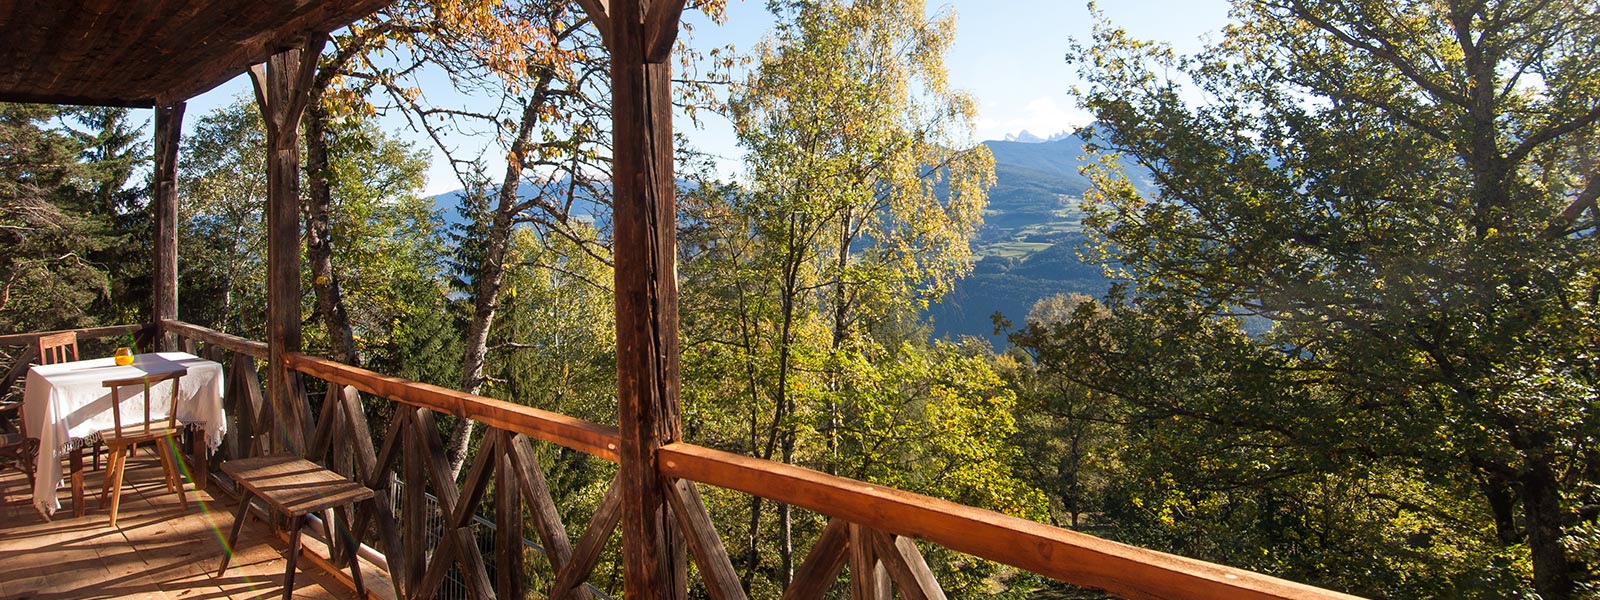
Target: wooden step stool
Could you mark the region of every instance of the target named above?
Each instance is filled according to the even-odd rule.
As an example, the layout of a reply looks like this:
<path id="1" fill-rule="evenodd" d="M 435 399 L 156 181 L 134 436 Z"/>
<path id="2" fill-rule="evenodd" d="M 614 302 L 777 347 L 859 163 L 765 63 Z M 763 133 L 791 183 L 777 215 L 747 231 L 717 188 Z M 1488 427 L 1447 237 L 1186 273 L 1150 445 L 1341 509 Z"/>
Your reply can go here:
<path id="1" fill-rule="evenodd" d="M 232 556 L 237 539 L 247 515 L 251 497 L 261 498 L 271 510 L 289 517 L 293 524 L 288 550 L 284 599 L 291 599 L 303 525 L 311 514 L 326 512 L 333 508 L 372 500 L 375 494 L 372 490 L 313 463 L 292 455 L 276 455 L 227 461 L 220 468 L 242 487 L 240 503 L 217 577 L 223 575 Z M 358 598 L 366 598 L 364 586 L 360 573 L 356 539 L 349 530 L 347 524 L 340 520 L 338 527 L 350 554 L 350 568 Z M 329 552 L 335 552 L 330 530 Z"/>

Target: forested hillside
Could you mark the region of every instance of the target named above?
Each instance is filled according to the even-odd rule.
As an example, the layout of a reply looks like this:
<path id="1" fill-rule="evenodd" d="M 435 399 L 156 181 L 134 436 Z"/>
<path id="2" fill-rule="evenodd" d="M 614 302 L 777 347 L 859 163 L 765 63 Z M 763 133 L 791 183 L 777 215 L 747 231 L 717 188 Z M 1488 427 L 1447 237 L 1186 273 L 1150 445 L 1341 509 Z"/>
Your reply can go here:
<path id="1" fill-rule="evenodd" d="M 1090 240 L 1083 227 L 1082 199 L 1093 183 L 1081 172 L 1090 156 L 1083 137 L 1090 129 L 1046 141 L 984 141 L 995 158 L 995 184 L 989 189 L 989 204 L 974 244 L 975 265 L 971 274 L 958 282 L 951 292 L 927 311 L 936 336 L 983 336 L 1002 349 L 1008 344 L 1003 333 L 998 333 L 993 318 L 996 313 L 1019 322 L 1036 302 L 1058 294 L 1103 295 L 1113 283 L 1095 258 L 1084 259 Z M 1144 168 L 1125 159 L 1119 163 L 1139 191 L 1149 194 L 1153 189 Z"/>

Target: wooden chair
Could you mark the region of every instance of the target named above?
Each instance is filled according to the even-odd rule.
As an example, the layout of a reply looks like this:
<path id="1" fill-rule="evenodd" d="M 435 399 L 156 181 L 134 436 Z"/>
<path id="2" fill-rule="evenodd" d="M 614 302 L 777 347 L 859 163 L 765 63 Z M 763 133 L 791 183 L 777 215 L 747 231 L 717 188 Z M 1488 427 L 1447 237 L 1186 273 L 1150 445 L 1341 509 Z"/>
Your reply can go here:
<path id="1" fill-rule="evenodd" d="M 19 406 L 18 425 L 18 431 L 10 433 L 0 433 L 0 468 L 13 468 L 27 474 L 30 491 L 35 485 L 35 470 L 40 444 L 38 439 L 27 436 L 25 425 L 21 423 L 22 417 Z"/>
<path id="2" fill-rule="evenodd" d="M 79 360 L 76 332 L 69 331 L 51 335 L 46 335 L 38 337 L 39 359 L 39 364 L 46 365 Z M 103 446 L 100 442 L 96 442 L 91 451 L 92 467 L 98 470 Z"/>
<path id="3" fill-rule="evenodd" d="M 38 340 L 40 364 L 46 365 L 79 360 L 76 332 L 69 331 L 57 334 L 40 336 Z"/>
<path id="4" fill-rule="evenodd" d="M 111 450 L 105 482 L 101 495 L 101 505 L 105 504 L 108 493 L 110 500 L 110 526 L 116 525 L 126 461 L 136 443 L 155 442 L 165 475 L 165 481 L 169 489 L 177 492 L 183 505 L 187 510 L 187 499 L 182 478 L 186 470 L 175 441 L 180 432 L 176 417 L 180 378 L 187 374 L 186 369 L 172 372 L 104 382 L 104 386 L 110 388 L 113 405 L 114 429 L 101 432 L 100 437 Z M 133 386 L 143 386 L 143 421 L 123 423 L 120 389 Z M 151 405 L 151 391 L 154 386 L 165 381 L 172 381 L 170 409 L 164 420 L 152 422 Z"/>
<path id="5" fill-rule="evenodd" d="M 345 521 L 333 519 L 331 508 L 374 501 L 373 490 L 294 455 L 271 455 L 223 462 L 222 469 L 240 486 L 241 494 L 234 524 L 225 546 L 217 577 L 223 576 L 235 550 L 238 537 L 248 516 L 252 498 L 260 498 L 270 510 L 289 518 L 293 524 L 286 559 L 287 563 L 283 599 L 291 600 L 303 528 L 309 515 L 322 513 L 325 525 L 338 522 L 338 533 L 349 554 L 349 566 L 358 598 L 367 598 L 359 569 L 358 542 Z M 334 552 L 335 534 L 330 525 L 327 529 L 330 554 Z"/>

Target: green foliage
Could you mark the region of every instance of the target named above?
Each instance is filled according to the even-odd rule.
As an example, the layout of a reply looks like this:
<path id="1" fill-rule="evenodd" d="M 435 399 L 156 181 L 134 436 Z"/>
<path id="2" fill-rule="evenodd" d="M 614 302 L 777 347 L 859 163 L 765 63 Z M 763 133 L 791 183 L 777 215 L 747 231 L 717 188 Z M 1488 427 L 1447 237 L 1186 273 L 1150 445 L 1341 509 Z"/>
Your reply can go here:
<path id="1" fill-rule="evenodd" d="M 180 147 L 178 175 L 179 205 L 179 277 L 180 319 L 253 339 L 264 339 L 266 244 L 264 212 L 267 190 L 265 167 L 266 145 L 264 124 L 253 102 L 241 100 L 200 117 Z"/>
<path id="2" fill-rule="evenodd" d="M 1594 418 L 1596 253 L 1592 195 L 1600 184 L 1590 153 L 1600 112 L 1593 99 L 1600 80 L 1592 2 L 1403 3 L 1243 1 L 1222 40 L 1200 56 L 1182 58 L 1103 23 L 1071 56 L 1085 79 L 1081 102 L 1099 119 L 1093 135 L 1105 153 L 1093 168 L 1086 224 L 1103 239 L 1102 253 L 1136 286 L 1133 300 L 1111 299 L 1109 318 L 1031 330 L 1035 349 L 1067 358 L 1051 372 L 1126 403 L 1130 478 L 1105 512 L 1120 536 L 1381 597 L 1574 597 L 1595 577 L 1590 565 L 1572 559 L 1588 552 L 1592 519 Z M 1150 170 L 1160 192 L 1143 195 L 1120 173 L 1119 154 Z M 1235 315 L 1259 316 L 1275 324 L 1269 333 L 1247 336 Z M 1193 105 L 1185 86 L 1202 90 L 1204 101 Z"/>
<path id="3" fill-rule="evenodd" d="M 127 235 L 141 225 L 132 214 L 145 195 L 127 185 L 132 170 L 147 158 L 144 147 L 130 141 L 125 109 L 66 109 L 48 106 L 0 103 L 0 331 L 20 332 L 89 326 L 109 321 L 134 320 L 140 305 L 118 302 L 128 299 L 144 269 L 119 260 L 107 265 L 108 259 L 137 253 L 126 247 L 135 240 L 148 238 Z"/>
<path id="4" fill-rule="evenodd" d="M 929 19 L 921 2 L 797 2 L 774 5 L 781 25 L 761 46 L 759 64 L 729 102 L 749 171 L 743 185 L 705 184 L 682 198 L 685 435 L 699 443 L 1032 517 L 1042 516 L 1043 496 L 1012 474 L 1020 454 L 1006 443 L 1015 429 L 1013 396 L 993 369 L 986 347 L 929 342 L 917 315 L 971 269 L 971 247 L 992 179 L 993 163 L 986 148 L 969 142 L 972 100 L 947 86 L 941 59 L 954 33 L 951 14 Z M 776 594 L 797 564 L 797 553 L 822 530 L 823 520 L 751 497 L 710 494 L 711 511 L 731 538 L 733 559 L 754 595 Z M 1002 579 L 993 564 L 935 550 L 932 562 L 953 594 L 989 591 Z"/>

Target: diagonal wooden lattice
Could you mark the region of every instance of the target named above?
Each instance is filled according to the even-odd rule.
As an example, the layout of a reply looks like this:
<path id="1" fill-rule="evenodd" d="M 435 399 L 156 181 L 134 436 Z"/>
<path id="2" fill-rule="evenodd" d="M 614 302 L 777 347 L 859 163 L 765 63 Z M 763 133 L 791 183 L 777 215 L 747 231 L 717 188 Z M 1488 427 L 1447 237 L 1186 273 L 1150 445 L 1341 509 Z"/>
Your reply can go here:
<path id="1" fill-rule="evenodd" d="M 796 573 L 792 583 L 782 596 L 783 600 L 803 600 L 823 598 L 848 562 L 851 571 L 850 586 L 851 598 L 858 600 L 887 600 L 895 589 L 907 600 L 945 600 L 945 595 L 913 540 L 877 531 L 836 518 L 830 520 Z"/>

